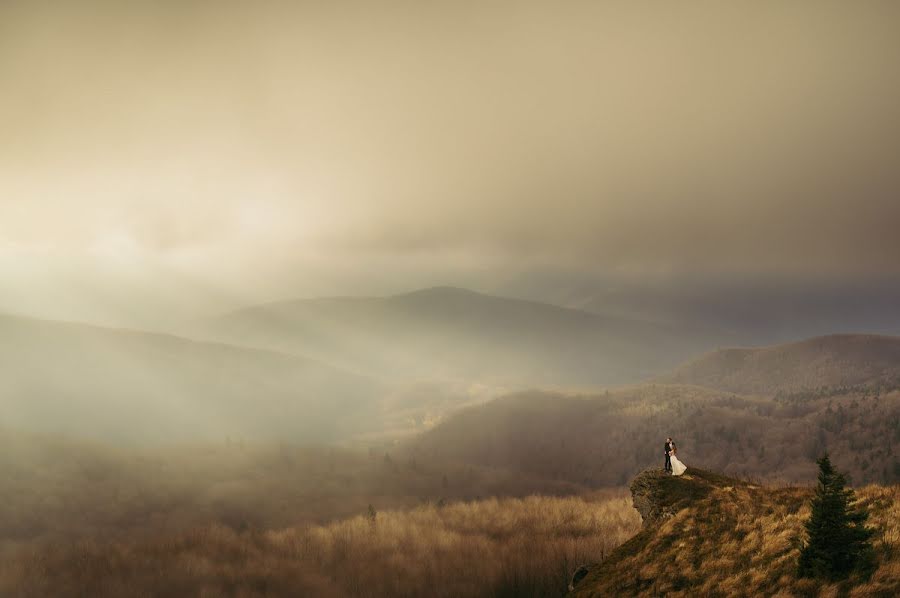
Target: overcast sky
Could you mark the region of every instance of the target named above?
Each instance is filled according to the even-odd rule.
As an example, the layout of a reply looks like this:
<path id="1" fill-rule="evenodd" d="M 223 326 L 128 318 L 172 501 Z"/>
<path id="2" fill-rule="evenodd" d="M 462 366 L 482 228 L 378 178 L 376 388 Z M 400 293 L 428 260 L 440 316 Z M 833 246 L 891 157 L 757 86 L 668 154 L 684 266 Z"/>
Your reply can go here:
<path id="1" fill-rule="evenodd" d="M 205 305 L 307 294 L 384 292 L 429 284 L 473 284 L 531 269 L 596 272 L 598 276 L 803 276 L 835 280 L 900 276 L 900 2 L 376 2 L 80 1 L 0 3 L 0 278 L 5 297 L 0 308 L 40 312 L 64 294 L 97 313 L 135 294 L 157 298 L 177 294 Z"/>

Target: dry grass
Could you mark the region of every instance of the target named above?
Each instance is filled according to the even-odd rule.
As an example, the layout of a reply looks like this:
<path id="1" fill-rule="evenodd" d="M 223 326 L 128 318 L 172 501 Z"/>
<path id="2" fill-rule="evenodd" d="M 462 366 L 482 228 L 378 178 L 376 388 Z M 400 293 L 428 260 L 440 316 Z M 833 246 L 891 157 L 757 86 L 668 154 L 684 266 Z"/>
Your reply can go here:
<path id="1" fill-rule="evenodd" d="M 350 596 L 466 597 L 471 596 L 545 596 L 564 595 L 570 574 L 579 564 L 598 560 L 639 530 L 640 519 L 627 497 L 603 495 L 591 499 L 539 497 L 519 499 L 493 499 L 378 513 L 374 520 L 363 515 L 326 525 L 240 533 L 222 526 L 212 526 L 176 536 L 146 541 L 89 542 L 43 549 L 14 559 L 0 574 L 0 594 L 27 597 L 56 596 Z"/>
<path id="2" fill-rule="evenodd" d="M 900 486 L 869 486 L 858 490 L 858 498 L 870 511 L 870 525 L 877 530 L 875 545 L 880 567 L 868 582 L 856 579 L 844 584 L 827 586 L 812 580 L 797 578 L 796 571 L 804 523 L 809 516 L 809 500 L 813 491 L 806 488 L 767 488 L 739 482 L 731 485 L 718 484 L 703 499 L 695 500 L 658 526 L 650 526 L 618 550 L 578 588 L 583 596 L 635 595 L 644 596 L 754 596 L 767 595 L 790 596 L 840 595 L 861 596 L 896 596 L 900 591 Z M 688 478 L 678 480 L 678 484 L 691 485 L 699 481 Z"/>

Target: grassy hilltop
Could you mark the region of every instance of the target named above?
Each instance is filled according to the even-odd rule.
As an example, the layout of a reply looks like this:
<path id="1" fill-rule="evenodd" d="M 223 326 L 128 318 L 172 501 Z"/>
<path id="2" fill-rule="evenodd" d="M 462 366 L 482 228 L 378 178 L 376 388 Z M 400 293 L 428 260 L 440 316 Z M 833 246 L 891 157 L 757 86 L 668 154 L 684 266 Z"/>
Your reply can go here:
<path id="1" fill-rule="evenodd" d="M 666 476 L 660 470 L 648 470 L 638 476 L 631 485 L 635 506 L 644 518 L 643 530 L 610 554 L 603 562 L 590 568 L 586 577 L 577 584 L 574 595 L 582 598 L 608 596 L 812 596 L 816 595 L 895 596 L 900 592 L 900 486 L 868 486 L 857 490 L 858 499 L 870 512 L 869 525 L 876 528 L 875 545 L 879 567 L 869 581 L 851 579 L 843 584 L 828 585 L 796 576 L 804 523 L 808 516 L 812 488 L 784 487 L 766 487 L 691 468 L 683 477 Z"/>

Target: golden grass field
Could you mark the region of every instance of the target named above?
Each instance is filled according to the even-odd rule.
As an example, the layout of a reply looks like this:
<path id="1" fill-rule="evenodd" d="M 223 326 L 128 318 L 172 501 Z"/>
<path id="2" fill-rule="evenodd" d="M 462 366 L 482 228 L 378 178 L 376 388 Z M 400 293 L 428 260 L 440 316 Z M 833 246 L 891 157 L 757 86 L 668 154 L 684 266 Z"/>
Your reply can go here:
<path id="1" fill-rule="evenodd" d="M 607 492 L 589 497 L 531 497 L 520 499 L 496 499 L 423 506 L 407 511 L 387 511 L 345 519 L 330 524 L 239 532 L 221 525 L 202 527 L 189 532 L 146 540 L 90 541 L 51 546 L 19 555 L 0 571 L 0 594 L 23 597 L 66 596 L 116 597 L 121 596 L 309 596 L 412 597 L 557 596 L 565 594 L 571 572 L 580 564 L 600 559 L 638 531 L 641 519 L 624 493 Z"/>

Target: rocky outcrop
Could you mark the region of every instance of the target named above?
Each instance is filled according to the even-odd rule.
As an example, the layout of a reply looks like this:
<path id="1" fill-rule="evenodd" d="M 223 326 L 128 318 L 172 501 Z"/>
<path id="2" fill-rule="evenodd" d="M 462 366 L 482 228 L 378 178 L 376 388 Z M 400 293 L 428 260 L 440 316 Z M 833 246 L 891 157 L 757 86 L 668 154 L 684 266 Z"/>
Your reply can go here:
<path id="1" fill-rule="evenodd" d="M 630 485 L 634 508 L 641 514 L 644 528 L 649 524 L 655 523 L 671 515 L 661 503 L 659 495 L 659 486 L 661 478 L 668 474 L 658 469 L 648 469 L 637 475 Z"/>
<path id="2" fill-rule="evenodd" d="M 693 502 L 703 499 L 715 488 L 721 488 L 744 484 L 714 473 L 694 468 L 690 468 L 683 476 L 672 476 L 659 469 L 649 469 L 642 472 L 635 477 L 630 486 L 634 506 L 643 519 L 643 526 L 655 525 L 671 517 L 677 512 Z"/>
<path id="3" fill-rule="evenodd" d="M 722 506 L 734 500 L 736 487 L 750 488 L 747 484 L 715 473 L 692 467 L 682 476 L 673 476 L 657 468 L 644 470 L 633 479 L 630 485 L 634 507 L 643 518 L 642 530 L 607 556 L 602 562 L 588 565 L 586 573 L 579 582 L 572 584 L 573 595 L 594 598 L 607 598 L 611 596 L 658 596 L 670 594 L 679 596 L 710 595 L 710 591 L 701 584 L 702 576 L 698 571 L 696 581 L 701 591 L 684 594 L 687 582 L 681 577 L 683 569 L 672 565 L 680 552 L 689 544 L 697 550 L 699 535 L 731 534 L 734 524 L 723 513 L 730 510 Z M 676 525 L 663 525 L 676 516 L 683 521 Z M 743 491 L 740 498 L 747 499 L 750 495 Z M 692 560 L 690 565 L 695 568 L 701 567 Z M 706 555 L 704 560 L 711 560 L 712 555 Z M 690 523 L 683 522 L 686 515 Z"/>

